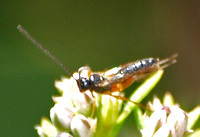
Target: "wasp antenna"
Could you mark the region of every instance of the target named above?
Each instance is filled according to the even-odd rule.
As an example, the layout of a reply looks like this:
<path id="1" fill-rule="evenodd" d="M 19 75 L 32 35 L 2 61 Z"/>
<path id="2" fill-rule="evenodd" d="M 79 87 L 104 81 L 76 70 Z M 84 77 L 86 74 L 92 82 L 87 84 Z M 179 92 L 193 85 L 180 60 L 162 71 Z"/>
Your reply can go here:
<path id="1" fill-rule="evenodd" d="M 76 80 L 73 76 L 72 74 L 63 63 L 50 52 L 50 51 L 43 47 L 43 45 L 39 42 L 32 36 L 31 35 L 29 32 L 20 25 L 17 26 L 18 31 L 22 34 L 30 41 L 40 50 L 45 54 L 51 59 L 57 63 L 67 74 L 68 72 L 68 75 L 72 77 Z"/>

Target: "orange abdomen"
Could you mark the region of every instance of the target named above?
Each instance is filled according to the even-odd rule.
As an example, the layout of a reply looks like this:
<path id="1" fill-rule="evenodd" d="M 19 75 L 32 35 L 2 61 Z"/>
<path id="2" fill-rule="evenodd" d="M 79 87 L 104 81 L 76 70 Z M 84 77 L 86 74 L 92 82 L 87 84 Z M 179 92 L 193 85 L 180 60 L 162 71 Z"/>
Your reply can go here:
<path id="1" fill-rule="evenodd" d="M 128 87 L 134 82 L 134 78 L 132 77 L 131 77 L 127 79 L 122 82 L 118 83 L 115 83 L 111 85 L 111 89 L 110 92 L 114 92 L 121 91 Z"/>

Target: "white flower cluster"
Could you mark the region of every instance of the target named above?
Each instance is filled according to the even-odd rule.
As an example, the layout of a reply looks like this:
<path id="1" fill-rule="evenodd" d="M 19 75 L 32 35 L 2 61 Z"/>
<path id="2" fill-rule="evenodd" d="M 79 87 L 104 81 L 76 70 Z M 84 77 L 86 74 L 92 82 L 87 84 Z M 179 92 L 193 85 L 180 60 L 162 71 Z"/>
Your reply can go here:
<path id="1" fill-rule="evenodd" d="M 97 134 L 104 134 L 104 130 L 110 130 L 116 122 L 120 112 L 121 111 L 122 101 L 108 95 L 99 95 L 93 92 L 94 98 L 89 90 L 81 93 L 74 78 L 73 77 L 77 78 L 79 74 L 75 73 L 70 79 L 64 78 L 62 80 L 54 82 L 56 87 L 61 94 L 61 96 L 53 96 L 53 100 L 56 104 L 51 108 L 50 113 L 51 122 L 46 119 L 42 119 L 40 126 L 36 126 L 38 133 L 41 137 L 45 136 L 56 137 L 70 136 L 79 137 L 91 137 L 95 135 L 102 136 Z M 94 110 L 99 112 L 92 118 L 91 116 Z M 97 129 L 97 118 L 98 120 L 98 128 L 98 132 Z M 96 104 L 94 109 L 94 103 Z M 118 92 L 115 93 L 118 94 Z"/>
<path id="2" fill-rule="evenodd" d="M 40 125 L 35 127 L 40 137 L 103 137 L 101 136 L 112 137 L 117 136 L 124 121 L 135 108 L 137 116 L 136 115 L 137 126 L 139 127 L 143 137 L 181 137 L 187 135 L 187 137 L 200 137 L 200 129 L 196 129 L 195 131 L 191 133 L 193 125 L 196 123 L 200 116 L 200 107 L 196 107 L 194 110 L 189 113 L 187 113 L 174 103 L 173 97 L 169 94 L 165 94 L 163 105 L 158 98 L 154 99 L 153 103 L 149 103 L 149 111 L 148 111 L 142 115 L 141 109 L 137 108 L 133 102 L 129 101 L 127 103 L 123 103 L 123 101 L 115 98 L 108 95 L 92 93 L 95 97 L 92 96 L 91 91 L 80 92 L 75 79 L 73 78 L 68 79 L 64 78 L 61 80 L 55 82 L 55 85 L 59 92 L 60 92 L 61 96 L 54 96 L 53 100 L 55 104 L 50 111 L 50 117 L 51 121 L 46 118 L 42 118 Z M 153 75 L 149 78 L 136 89 L 130 97 L 130 100 L 133 100 L 138 103 L 145 97 L 146 97 L 151 90 L 157 83 L 160 79 L 164 71 L 159 71 Z M 122 95 L 119 91 L 112 94 L 116 96 Z M 79 74 L 75 73 L 72 77 L 78 78 Z M 95 104 L 95 112 L 92 119 L 91 115 L 94 113 L 94 102 Z M 89 75 L 86 71 L 85 75 L 86 77 Z"/>
<path id="3" fill-rule="evenodd" d="M 178 106 L 180 105 L 175 104 L 171 95 L 172 94 L 167 93 L 164 98 L 164 102 L 162 105 L 161 102 L 157 97 L 154 98 L 153 103 L 148 103 L 149 107 L 152 112 L 149 116 L 148 112 L 146 112 L 142 117 L 142 123 L 143 127 L 141 130 L 142 136 L 145 137 L 182 137 L 192 132 L 193 131 L 189 129 L 192 128 L 188 126 L 188 121 L 192 120 L 190 116 L 192 112 L 188 113 L 187 113 Z M 197 106 L 197 111 L 194 117 L 197 119 L 200 114 L 200 108 L 198 107 Z"/>
<path id="4" fill-rule="evenodd" d="M 96 127 L 97 119 L 93 119 L 90 117 L 94 100 L 94 99 L 89 91 L 87 91 L 83 93 L 80 92 L 75 80 L 73 78 L 67 79 L 68 78 L 64 78 L 60 81 L 56 81 L 55 84 L 56 87 L 62 95 L 62 96 L 57 97 L 53 97 L 55 104 L 51 109 L 50 112 L 50 117 L 52 122 L 56 128 L 57 135 L 55 136 L 67 136 L 70 132 L 75 136 L 84 137 L 88 137 L 92 136 L 95 131 Z M 46 133 L 41 133 L 44 134 Z"/>

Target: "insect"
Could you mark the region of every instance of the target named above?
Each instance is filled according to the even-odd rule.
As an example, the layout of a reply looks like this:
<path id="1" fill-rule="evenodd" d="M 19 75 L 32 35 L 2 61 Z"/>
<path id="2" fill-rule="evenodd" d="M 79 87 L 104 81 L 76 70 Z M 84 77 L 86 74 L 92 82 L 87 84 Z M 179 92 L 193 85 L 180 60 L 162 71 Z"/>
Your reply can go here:
<path id="1" fill-rule="evenodd" d="M 84 67 L 82 67 L 78 70 L 79 74 L 79 78 L 77 79 L 76 80 L 78 85 L 81 92 L 83 92 L 87 90 L 94 91 L 101 94 L 109 93 L 110 92 L 121 91 L 128 87 L 135 81 L 139 81 L 144 79 L 154 72 L 155 72 L 160 69 L 163 69 L 167 67 L 172 64 L 176 63 L 176 60 L 177 54 L 175 54 L 169 58 L 164 59 L 160 61 L 158 60 L 160 59 L 151 58 L 147 58 L 140 60 L 128 63 L 112 69 L 100 72 L 92 72 L 88 66 Z M 90 74 L 89 78 L 81 77 L 81 71 L 83 71 L 84 70 L 88 70 Z"/>
<path id="2" fill-rule="evenodd" d="M 161 69 L 163 69 L 177 62 L 176 61 L 177 54 L 175 54 L 168 58 L 161 60 L 160 60 L 156 58 L 148 58 L 128 63 L 112 69 L 100 72 L 92 72 L 90 68 L 88 66 L 82 67 L 78 70 L 79 76 L 79 78 L 74 78 L 72 74 L 63 63 L 59 60 L 49 51 L 40 43 L 33 37 L 20 25 L 18 25 L 17 28 L 24 36 L 28 39 L 38 48 L 53 60 L 65 71 L 72 77 L 75 79 L 79 88 L 80 92 L 84 92 L 89 89 L 94 97 L 93 92 L 95 92 L 100 94 L 104 94 L 112 96 L 118 99 L 123 99 L 121 100 L 129 101 L 135 104 L 144 108 L 144 106 L 127 98 L 120 96 L 113 95 L 112 93 L 117 91 L 121 91 L 130 86 L 134 81 L 138 81 L 142 80 L 146 78 L 151 74 Z M 85 77 L 81 75 L 84 70 L 86 70 L 90 73 L 89 77 Z"/>

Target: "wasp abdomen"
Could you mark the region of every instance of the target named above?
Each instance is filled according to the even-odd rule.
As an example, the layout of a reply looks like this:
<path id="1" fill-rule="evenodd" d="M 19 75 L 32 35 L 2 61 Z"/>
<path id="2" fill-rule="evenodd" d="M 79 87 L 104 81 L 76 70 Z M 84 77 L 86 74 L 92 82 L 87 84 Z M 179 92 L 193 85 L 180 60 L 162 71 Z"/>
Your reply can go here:
<path id="1" fill-rule="evenodd" d="M 128 74 L 131 74 L 135 72 L 139 71 L 146 68 L 150 66 L 152 66 L 156 64 L 157 64 L 157 59 L 151 58 L 147 58 L 149 59 L 145 59 L 137 61 L 133 63 L 131 63 L 127 66 L 123 68 L 120 72 L 122 74 L 126 74 L 124 75 Z"/>

